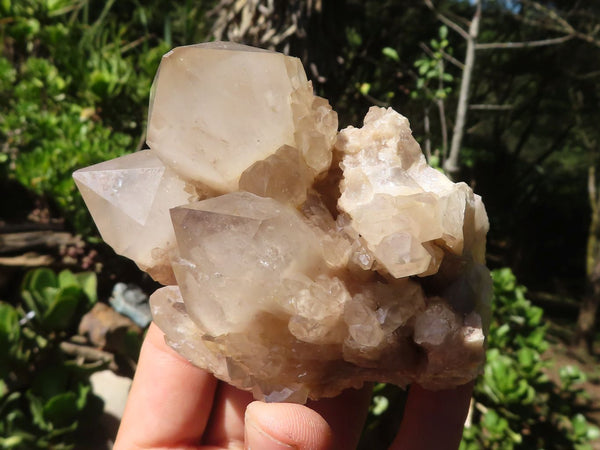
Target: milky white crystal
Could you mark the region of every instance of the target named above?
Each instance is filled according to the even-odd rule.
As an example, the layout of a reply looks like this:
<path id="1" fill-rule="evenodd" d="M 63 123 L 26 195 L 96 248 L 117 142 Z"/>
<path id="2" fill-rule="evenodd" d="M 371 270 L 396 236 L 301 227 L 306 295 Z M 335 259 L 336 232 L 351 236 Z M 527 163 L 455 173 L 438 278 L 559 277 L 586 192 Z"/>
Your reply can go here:
<path id="1" fill-rule="evenodd" d="M 147 143 L 163 161 L 184 178 L 201 182 L 220 192 L 237 191 L 239 177 L 251 165 L 268 157 L 285 145 L 296 146 L 296 139 L 301 140 L 300 150 L 306 153 L 310 163 L 318 172 L 329 167 L 320 161 L 322 151 L 328 152 L 337 128 L 337 118 L 331 115 L 329 106 L 312 105 L 314 97 L 299 59 L 238 44 L 217 42 L 177 48 L 164 55 L 152 91 L 147 138 Z M 324 116 L 331 116 L 322 131 L 331 135 L 326 136 L 314 126 L 310 129 L 321 148 L 311 147 L 316 155 L 309 149 L 311 138 L 302 133 L 302 121 L 315 125 L 311 109 Z"/>
<path id="2" fill-rule="evenodd" d="M 341 195 L 338 202 L 339 209 L 351 217 L 350 228 L 364 238 L 370 251 L 375 255 L 380 269 L 386 271 L 396 278 L 418 275 L 431 275 L 437 272 L 443 256 L 443 249 L 459 255 L 466 251 L 476 251 L 478 260 L 482 260 L 488 223 L 481 201 L 465 183 L 454 184 L 441 173 L 428 165 L 417 142 L 412 136 L 407 119 L 390 108 L 386 109 L 372 107 L 365 118 L 362 129 L 349 127 L 341 131 L 336 146 L 343 154 L 341 165 L 344 177 L 341 184 Z M 469 232 L 473 236 L 465 250 L 463 230 L 466 218 L 472 228 Z"/>
<path id="3" fill-rule="evenodd" d="M 76 184 L 81 193 L 102 237 L 117 253 L 134 260 L 141 269 L 148 272 L 158 281 L 164 284 L 174 284 L 174 278 L 169 259 L 169 252 L 175 244 L 175 238 L 169 215 L 169 208 L 185 203 L 196 198 L 184 181 L 178 177 L 151 152 L 146 150 L 101 163 L 76 171 L 73 175 Z"/>
<path id="4" fill-rule="evenodd" d="M 167 342 L 184 357 L 237 387 L 253 392 L 259 400 L 304 402 L 309 398 L 331 397 L 367 381 L 389 382 L 404 386 L 414 381 L 430 389 L 448 388 L 468 382 L 478 375 L 484 358 L 484 337 L 490 318 L 491 281 L 485 264 L 485 238 L 489 224 L 482 200 L 464 183 L 453 183 L 440 172 L 428 166 L 412 134 L 407 119 L 391 109 L 370 108 L 361 128 L 348 127 L 337 134 L 337 116 L 325 99 L 314 96 L 298 59 L 231 43 L 212 43 L 175 49 L 164 56 L 153 86 L 147 141 L 151 149 L 76 172 L 75 178 L 105 240 L 167 286 L 155 292 L 150 300 L 155 322 L 165 332 Z"/>

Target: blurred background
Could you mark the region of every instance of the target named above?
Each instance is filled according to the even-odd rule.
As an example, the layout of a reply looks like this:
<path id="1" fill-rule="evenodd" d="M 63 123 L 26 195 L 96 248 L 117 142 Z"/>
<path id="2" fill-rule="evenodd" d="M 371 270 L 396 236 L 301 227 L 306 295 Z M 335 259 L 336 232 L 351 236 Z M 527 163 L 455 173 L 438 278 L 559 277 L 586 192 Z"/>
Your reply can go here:
<path id="1" fill-rule="evenodd" d="M 488 238 L 488 263 L 494 274 L 494 313 L 486 365 L 476 387 L 461 449 L 600 449 L 600 384 L 598 316 L 600 297 L 600 142 L 600 3 L 596 1 L 540 0 L 294 0 L 146 0 L 0 0 L 0 449 L 110 448 L 149 316 L 146 296 L 158 286 L 129 261 L 115 255 L 101 240 L 70 176 L 73 170 L 144 148 L 149 89 L 162 55 L 172 47 L 212 40 L 229 40 L 279 51 L 301 58 L 317 94 L 327 98 L 340 116 L 340 127 L 359 125 L 370 105 L 390 106 L 407 116 L 429 162 L 457 181 L 465 181 L 484 199 L 492 225 Z M 360 448 L 386 449 L 401 419 L 405 394 L 394 386 L 376 385 Z"/>

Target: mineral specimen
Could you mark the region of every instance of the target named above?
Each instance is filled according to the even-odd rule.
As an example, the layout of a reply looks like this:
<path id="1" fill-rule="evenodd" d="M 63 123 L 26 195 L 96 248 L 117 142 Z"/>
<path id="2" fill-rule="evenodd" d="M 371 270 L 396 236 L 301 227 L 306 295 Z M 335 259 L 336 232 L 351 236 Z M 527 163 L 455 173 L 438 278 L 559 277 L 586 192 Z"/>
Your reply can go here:
<path id="1" fill-rule="evenodd" d="M 78 171 L 73 175 L 104 239 L 166 286 L 153 293 L 150 300 L 154 319 L 172 347 L 195 364 L 262 400 L 299 402 L 339 394 L 344 388 L 361 386 L 367 380 L 405 385 L 415 382 L 432 389 L 452 387 L 476 378 L 484 358 L 484 335 L 489 321 L 491 284 L 485 261 L 486 212 L 480 198 L 464 183 L 455 184 L 427 164 L 409 128 L 408 120 L 390 108 L 370 108 L 361 129 L 349 127 L 337 133 L 337 117 L 326 100 L 315 96 L 298 59 L 236 44 L 222 42 L 177 48 L 164 56 L 152 89 L 146 150 Z"/>

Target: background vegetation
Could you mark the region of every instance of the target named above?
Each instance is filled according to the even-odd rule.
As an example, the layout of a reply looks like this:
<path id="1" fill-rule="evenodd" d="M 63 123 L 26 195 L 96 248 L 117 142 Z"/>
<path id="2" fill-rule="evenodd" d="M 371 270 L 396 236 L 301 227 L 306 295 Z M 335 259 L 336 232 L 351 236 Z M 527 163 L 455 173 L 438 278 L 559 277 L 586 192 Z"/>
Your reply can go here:
<path id="1" fill-rule="evenodd" d="M 318 94 L 328 98 L 340 115 L 340 126 L 358 125 L 370 105 L 391 106 L 407 116 L 431 164 L 470 184 L 485 200 L 492 226 L 489 237 L 488 262 L 494 270 L 494 320 L 489 338 L 488 362 L 477 386 L 462 448 L 596 448 L 599 400 L 596 319 L 600 290 L 600 206 L 597 184 L 600 108 L 600 6 L 597 2 L 526 0 L 400 0 L 372 1 L 342 0 L 294 2 L 226 0 L 169 2 L 162 0 L 0 0 L 0 448 L 67 448 L 74 445 L 102 407 L 89 390 L 88 373 L 109 365 L 105 359 L 92 361 L 70 354 L 80 318 L 98 300 L 105 304 L 116 281 L 133 282 L 150 291 L 155 286 L 130 263 L 114 256 L 102 243 L 71 179 L 72 170 L 143 148 L 149 89 L 161 55 L 173 46 L 221 38 L 274 49 L 301 57 Z M 391 386 L 377 386 L 362 447 L 383 449 L 401 415 L 403 394 Z"/>

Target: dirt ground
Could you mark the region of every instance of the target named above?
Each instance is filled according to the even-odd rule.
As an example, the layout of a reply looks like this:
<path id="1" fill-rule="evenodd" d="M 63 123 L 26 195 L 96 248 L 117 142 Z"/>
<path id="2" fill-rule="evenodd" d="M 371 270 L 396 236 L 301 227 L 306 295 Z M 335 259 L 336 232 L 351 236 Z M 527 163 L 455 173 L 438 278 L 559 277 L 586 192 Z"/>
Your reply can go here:
<path id="1" fill-rule="evenodd" d="M 587 380 L 583 383 L 578 384 L 577 387 L 581 387 L 589 397 L 586 407 L 585 416 L 595 425 L 600 428 L 600 342 L 596 343 L 594 354 L 591 355 L 582 349 L 565 344 L 563 340 L 558 340 L 553 341 L 550 347 L 543 358 L 555 363 L 546 371 L 550 379 L 560 384 L 559 370 L 563 367 L 571 365 L 577 367 L 586 374 Z M 594 450 L 600 450 L 600 438 L 591 443 Z"/>

